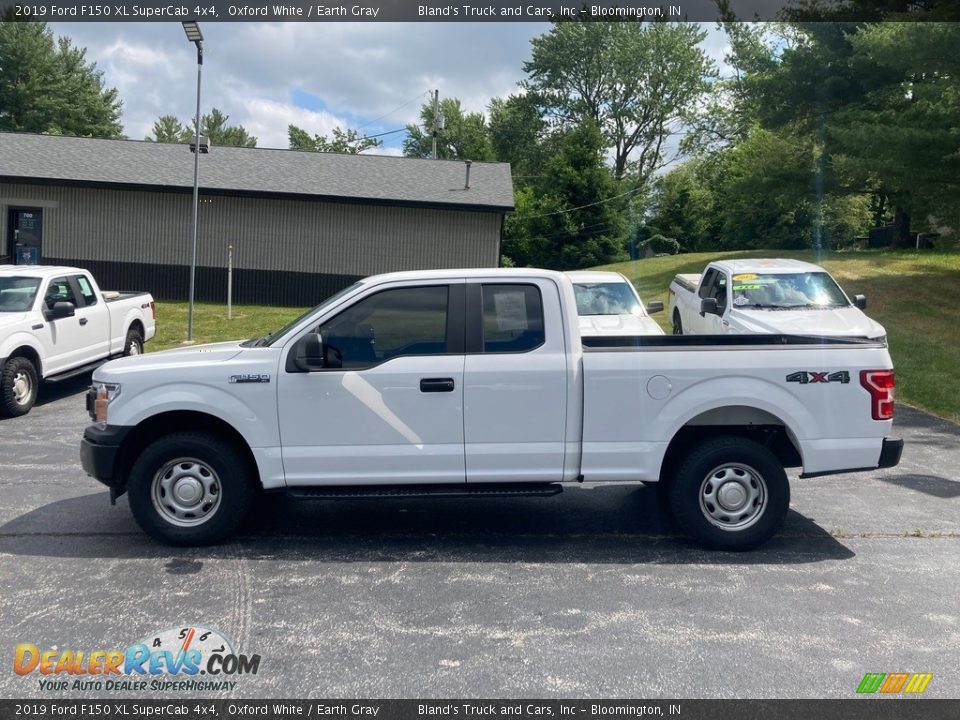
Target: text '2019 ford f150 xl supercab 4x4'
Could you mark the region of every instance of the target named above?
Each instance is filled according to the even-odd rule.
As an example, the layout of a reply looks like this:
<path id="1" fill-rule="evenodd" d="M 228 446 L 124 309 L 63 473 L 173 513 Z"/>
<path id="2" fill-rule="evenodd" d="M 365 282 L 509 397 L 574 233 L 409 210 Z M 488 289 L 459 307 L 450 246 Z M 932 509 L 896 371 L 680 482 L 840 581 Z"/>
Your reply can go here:
<path id="1" fill-rule="evenodd" d="M 187 545 L 216 542 L 232 532 L 264 489 L 304 498 L 428 496 L 552 495 L 569 483 L 630 481 L 663 482 L 673 515 L 685 531 L 706 546 L 733 549 L 752 548 L 775 534 L 788 510 L 790 490 L 784 467 L 801 467 L 801 477 L 891 466 L 898 463 L 903 441 L 890 439 L 895 378 L 886 346 L 866 340 L 773 335 L 709 337 L 636 336 L 580 338 L 574 285 L 563 273 L 526 269 L 475 269 L 394 273 L 368 278 L 348 287 L 267 338 L 180 349 L 109 362 L 95 373 L 87 404 L 95 422 L 85 433 L 80 452 L 85 470 L 109 486 L 113 498 L 126 492 L 135 518 L 146 532 L 165 543 Z"/>

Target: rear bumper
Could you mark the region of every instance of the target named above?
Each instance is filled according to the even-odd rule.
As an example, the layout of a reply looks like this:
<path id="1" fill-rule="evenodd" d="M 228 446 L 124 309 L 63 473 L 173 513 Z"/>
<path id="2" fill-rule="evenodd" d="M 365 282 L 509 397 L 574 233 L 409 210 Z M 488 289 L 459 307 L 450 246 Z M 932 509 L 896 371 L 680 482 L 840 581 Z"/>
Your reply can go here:
<path id="1" fill-rule="evenodd" d="M 91 425 L 86 428 L 80 447 L 81 464 L 85 472 L 109 487 L 118 489 L 122 488 L 123 480 L 118 475 L 118 458 L 122 444 L 131 428 L 118 426 L 107 426 Z"/>
<path id="2" fill-rule="evenodd" d="M 878 463 L 876 466 L 842 469 L 819 472 L 801 474 L 799 477 L 803 479 L 838 474 L 868 471 L 878 469 L 893 467 L 899 464 L 901 457 L 904 444 L 903 440 L 899 438 L 887 438 L 883 440 Z"/>
<path id="3" fill-rule="evenodd" d="M 889 439 L 884 439 L 879 462 L 878 468 L 887 468 L 897 466 L 901 458 L 904 442 L 902 439 Z"/>

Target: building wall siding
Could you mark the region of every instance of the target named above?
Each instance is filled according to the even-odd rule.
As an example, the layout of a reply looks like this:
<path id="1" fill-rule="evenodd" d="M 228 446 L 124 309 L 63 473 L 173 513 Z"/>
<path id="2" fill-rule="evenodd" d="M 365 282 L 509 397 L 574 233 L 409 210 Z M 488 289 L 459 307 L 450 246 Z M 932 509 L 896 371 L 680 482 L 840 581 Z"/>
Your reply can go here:
<path id="1" fill-rule="evenodd" d="M 205 299 L 224 299 L 228 244 L 234 246 L 236 301 L 311 304 L 322 298 L 315 293 L 333 291 L 359 277 L 383 272 L 432 268 L 496 266 L 499 256 L 501 213 L 313 201 L 204 195 L 201 190 L 199 209 L 197 295 Z M 127 286 L 135 278 L 158 297 L 173 299 L 186 297 L 190 261 L 192 196 L 188 193 L 139 191 L 2 182 L 0 186 L 0 222 L 6 223 L 6 199 L 43 201 L 45 206 L 42 255 L 45 262 L 71 262 L 102 274 L 105 286 Z M 2 236 L 6 253 L 6 230 Z"/>

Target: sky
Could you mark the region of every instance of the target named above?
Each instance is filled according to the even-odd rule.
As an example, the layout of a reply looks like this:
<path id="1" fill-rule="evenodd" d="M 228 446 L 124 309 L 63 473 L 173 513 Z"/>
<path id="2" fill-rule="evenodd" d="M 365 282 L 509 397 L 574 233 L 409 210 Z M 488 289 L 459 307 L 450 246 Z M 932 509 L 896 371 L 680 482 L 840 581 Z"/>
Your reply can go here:
<path id="1" fill-rule="evenodd" d="M 517 92 L 517 83 L 524 78 L 523 63 L 530 58 L 530 39 L 549 30 L 549 23 L 274 23 L 200 22 L 205 39 L 201 106 L 204 113 L 216 106 L 258 139 L 258 146 L 287 148 L 287 126 L 294 123 L 312 133 L 330 136 L 335 126 L 357 129 L 364 135 L 384 133 L 418 122 L 420 109 L 436 88 L 442 97 L 458 97 L 466 110 L 485 112 L 492 98 Z M 179 22 L 145 23 L 50 23 L 55 34 L 69 36 L 103 72 L 106 85 L 117 88 L 123 101 L 124 134 L 133 139 L 145 139 L 159 115 L 172 114 L 185 122 L 192 121 L 196 102 L 196 49 L 186 38 Z M 726 45 L 726 38 L 711 22 L 703 48 L 720 66 Z M 384 146 L 371 152 L 400 155 L 404 132 L 382 136 Z"/>

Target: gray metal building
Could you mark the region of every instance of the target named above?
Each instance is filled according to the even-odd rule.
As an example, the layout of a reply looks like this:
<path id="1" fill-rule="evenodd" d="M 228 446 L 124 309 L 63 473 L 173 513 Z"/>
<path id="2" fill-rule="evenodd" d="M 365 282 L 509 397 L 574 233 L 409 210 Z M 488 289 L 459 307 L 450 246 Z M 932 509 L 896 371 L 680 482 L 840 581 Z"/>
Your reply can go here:
<path id="1" fill-rule="evenodd" d="M 465 163 L 379 156 L 314 153 L 284 150 L 214 147 L 200 158 L 200 185 L 197 298 L 213 300 L 225 299 L 228 244 L 234 247 L 234 300 L 238 302 L 309 305 L 363 276 L 398 270 L 462 267 L 490 267 L 498 265 L 503 218 L 514 206 L 509 164 L 472 163 L 467 188 Z M 188 290 L 192 215 L 193 157 L 188 145 L 6 133 L 0 135 L 0 262 L 33 262 L 76 265 L 90 269 L 106 288 L 149 290 L 162 299 L 185 299 Z"/>

